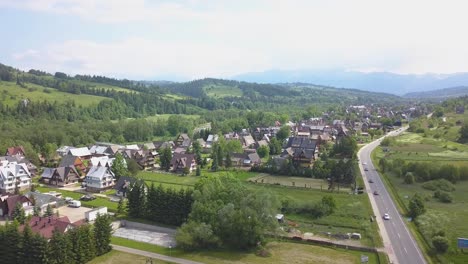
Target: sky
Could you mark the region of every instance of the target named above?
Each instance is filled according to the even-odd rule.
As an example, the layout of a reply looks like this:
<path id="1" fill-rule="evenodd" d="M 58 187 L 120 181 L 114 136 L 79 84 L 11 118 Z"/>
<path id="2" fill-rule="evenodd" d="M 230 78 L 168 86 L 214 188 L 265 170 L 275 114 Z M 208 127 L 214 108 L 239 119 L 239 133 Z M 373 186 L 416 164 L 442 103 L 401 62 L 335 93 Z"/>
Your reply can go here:
<path id="1" fill-rule="evenodd" d="M 468 1 L 440 0 L 352 0 L 286 0 L 282 1 L 268 0 L 205 1 L 199 0 L 130 0 L 0 0 L 0 62 L 23 70 L 38 69 L 53 73 L 59 71 L 71 74 L 96 74 L 121 78 L 155 80 L 187 80 L 207 77 L 228 78 L 242 73 L 272 70 L 325 70 L 334 69 L 364 71 L 385 71 L 397 73 L 445 73 L 468 72 L 468 36 L 466 32 Z"/>

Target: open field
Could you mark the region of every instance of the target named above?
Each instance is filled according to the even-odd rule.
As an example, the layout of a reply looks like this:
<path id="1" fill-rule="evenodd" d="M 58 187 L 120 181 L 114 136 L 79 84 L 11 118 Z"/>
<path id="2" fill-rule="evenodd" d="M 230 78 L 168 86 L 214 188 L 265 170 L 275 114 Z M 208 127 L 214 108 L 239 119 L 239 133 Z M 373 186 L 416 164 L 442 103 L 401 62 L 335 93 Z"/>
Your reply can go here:
<path id="1" fill-rule="evenodd" d="M 55 102 L 53 101 L 61 102 L 74 101 L 76 105 L 83 106 L 89 106 L 95 104 L 97 104 L 101 101 L 107 99 L 104 97 L 96 96 L 84 94 L 75 94 L 65 93 L 57 90 L 53 88 L 47 88 L 34 84 L 26 83 L 27 88 L 23 88 L 14 82 L 10 82 L 0 81 L 0 102 L 5 105 L 13 106 L 17 104 L 20 100 L 27 99 L 34 101 L 46 101 Z M 46 93 L 45 94 L 44 89 L 46 89 L 50 92 Z M 28 88 L 33 89 L 29 92 Z"/>
<path id="2" fill-rule="evenodd" d="M 370 216 L 373 215 L 369 200 L 366 195 L 358 195 L 350 194 L 350 188 L 342 188 L 339 192 L 331 192 L 327 191 L 327 185 L 321 180 L 297 177 L 275 176 L 240 170 L 212 172 L 205 169 L 202 172 L 202 176 L 213 175 L 215 176 L 230 173 L 245 183 L 247 187 L 253 191 L 258 190 L 268 191 L 277 196 L 279 200 L 290 200 L 297 203 L 314 203 L 320 201 L 324 195 L 332 195 L 335 199 L 337 203 L 337 211 L 331 215 L 317 219 L 304 215 L 286 215 L 287 219 L 295 222 L 300 226 L 297 228 L 303 232 L 311 232 L 322 236 L 325 232 L 337 233 L 357 232 L 363 234 L 361 242 L 365 245 L 372 246 L 381 244 L 376 223 L 369 220 Z M 140 172 L 137 177 L 144 179 L 147 184 L 153 183 L 157 185 L 161 184 L 165 187 L 172 187 L 176 189 L 183 188 L 192 188 L 200 177 L 192 176 L 181 176 L 167 173 L 149 172 Z M 275 179 L 280 179 L 286 183 L 292 179 L 302 184 L 296 184 L 297 187 L 290 187 L 271 184 L 251 183 L 250 180 L 265 177 Z M 314 188 L 304 188 L 305 182 Z M 320 189 L 323 184 L 323 190 Z"/>
<path id="3" fill-rule="evenodd" d="M 132 93 L 131 92 L 139 93 L 140 92 L 128 89 L 115 86 L 101 83 L 92 82 L 80 80 L 71 80 L 72 83 L 75 83 L 79 85 L 88 85 L 93 87 L 97 89 L 112 90 L 120 92 Z"/>
<path id="4" fill-rule="evenodd" d="M 468 185 L 468 181 L 457 182 L 455 186 L 455 191 L 451 192 L 453 199 L 453 203 L 442 203 L 432 197 L 434 192 L 423 188 L 421 183 L 408 184 L 404 184 L 403 179 L 397 177 L 392 173 L 386 173 L 387 182 L 402 205 L 407 206 L 410 197 L 417 193 L 426 198 L 426 207 L 429 212 L 436 212 L 440 215 L 440 219 L 446 219 L 445 229 L 446 235 L 450 243 L 450 247 L 447 254 L 437 256 L 444 263 L 468 263 L 468 253 L 461 253 L 456 246 L 456 239 L 459 237 L 468 237 L 468 225 L 465 223 L 468 218 Z M 440 146 L 447 143 L 447 142 L 436 140 L 423 138 L 421 135 L 413 133 L 406 133 L 402 136 L 397 138 L 397 144 L 403 143 L 408 145 L 398 148 L 400 152 L 393 154 L 392 146 L 389 154 L 383 152 L 381 147 L 375 149 L 373 156 L 376 161 L 385 156 L 388 159 L 402 158 L 408 161 L 428 162 L 442 164 L 466 165 L 468 161 L 468 153 L 466 149 L 468 146 L 453 142 L 448 142 L 451 147 L 455 147 L 461 151 L 448 150 Z M 418 155 L 415 155 L 416 150 L 411 148 L 412 145 L 417 146 L 420 141 L 424 141 L 423 147 L 419 149 Z M 412 156 L 418 156 L 417 160 Z M 422 149 L 428 151 L 423 153 Z"/>
<path id="5" fill-rule="evenodd" d="M 254 264 L 285 263 L 360 263 L 360 256 L 365 255 L 369 256 L 369 263 L 379 263 L 377 254 L 373 253 L 363 253 L 363 252 L 317 246 L 297 243 L 272 241 L 267 244 L 266 248 L 272 255 L 268 257 L 260 257 L 255 255 L 255 252 L 238 252 L 231 250 L 218 250 L 189 252 L 185 252 L 178 249 L 169 249 L 156 246 L 150 244 L 112 237 L 112 243 L 118 245 L 125 246 L 142 250 L 202 262 L 202 263 L 213 264 L 223 263 L 228 264 L 235 264 L 254 263 Z"/>
<path id="6" fill-rule="evenodd" d="M 149 116 L 145 118 L 149 121 L 166 120 L 171 116 L 176 115 L 174 114 L 158 114 L 160 115 Z M 200 116 L 198 115 L 181 115 L 185 118 L 191 119 L 195 120 L 200 118 Z"/>
<path id="7" fill-rule="evenodd" d="M 96 196 L 96 199 L 91 201 L 82 201 L 82 206 L 93 208 L 98 208 L 96 207 L 104 206 L 108 208 L 108 210 L 113 212 L 117 211 L 118 202 L 113 202 L 106 198 Z M 35 189 L 39 191 L 42 193 L 46 192 L 53 191 L 60 193 L 61 193 L 63 198 L 68 197 L 70 197 L 76 200 L 80 200 L 78 199 L 84 194 L 82 193 L 81 193 L 69 191 L 59 189 L 46 186 L 40 186 L 42 187 L 38 187 Z"/>
<path id="8" fill-rule="evenodd" d="M 240 97 L 244 94 L 240 88 L 236 87 L 220 85 L 209 85 L 204 87 L 204 90 L 209 97 L 221 98 L 226 97 Z"/>
<path id="9" fill-rule="evenodd" d="M 319 179 L 308 178 L 302 177 L 276 176 L 267 174 L 260 174 L 257 176 L 249 179 L 249 183 L 250 182 L 265 184 L 270 184 L 287 186 L 292 187 L 310 188 L 315 189 L 328 189 L 328 184 L 326 181 Z"/>
<path id="10" fill-rule="evenodd" d="M 148 258 L 143 256 L 137 255 L 132 254 L 114 250 L 112 250 L 112 251 L 108 253 L 98 257 L 87 263 L 90 264 L 126 264 L 130 263 L 139 264 L 144 264 L 148 263 L 146 262 Z M 157 264 L 162 264 L 171 263 L 160 260 L 153 259 L 152 263 Z"/>

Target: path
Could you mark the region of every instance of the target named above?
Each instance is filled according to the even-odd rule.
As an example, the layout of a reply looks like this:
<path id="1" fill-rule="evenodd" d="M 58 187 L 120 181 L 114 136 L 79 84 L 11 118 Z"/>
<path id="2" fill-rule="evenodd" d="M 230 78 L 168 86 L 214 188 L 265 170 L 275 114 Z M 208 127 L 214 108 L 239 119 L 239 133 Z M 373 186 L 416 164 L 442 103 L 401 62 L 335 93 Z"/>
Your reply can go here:
<path id="1" fill-rule="evenodd" d="M 202 264 L 201 262 L 197 262 L 189 260 L 173 257 L 155 253 L 126 247 L 121 246 L 117 245 L 112 245 L 113 249 L 119 251 L 125 252 L 127 253 L 139 255 L 151 258 L 157 259 L 174 263 L 185 264 Z"/>

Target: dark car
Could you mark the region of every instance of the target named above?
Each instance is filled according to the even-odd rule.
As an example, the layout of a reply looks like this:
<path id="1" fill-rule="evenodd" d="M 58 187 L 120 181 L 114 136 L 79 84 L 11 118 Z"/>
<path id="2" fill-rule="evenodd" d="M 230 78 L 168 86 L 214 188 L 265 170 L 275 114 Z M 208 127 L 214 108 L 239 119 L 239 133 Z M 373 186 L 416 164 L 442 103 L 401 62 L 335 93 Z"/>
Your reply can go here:
<path id="1" fill-rule="evenodd" d="M 90 201 L 96 199 L 96 197 L 92 195 L 88 194 L 81 196 L 80 200 L 85 201 Z"/>
<path id="2" fill-rule="evenodd" d="M 375 182 L 371 179 L 369 179 L 368 181 L 369 183 L 373 183 Z"/>
<path id="3" fill-rule="evenodd" d="M 376 191 L 374 191 L 373 193 L 374 195 L 378 195 L 380 194 Z"/>
<path id="4" fill-rule="evenodd" d="M 363 169 L 366 171 L 368 171 L 368 168 Z"/>

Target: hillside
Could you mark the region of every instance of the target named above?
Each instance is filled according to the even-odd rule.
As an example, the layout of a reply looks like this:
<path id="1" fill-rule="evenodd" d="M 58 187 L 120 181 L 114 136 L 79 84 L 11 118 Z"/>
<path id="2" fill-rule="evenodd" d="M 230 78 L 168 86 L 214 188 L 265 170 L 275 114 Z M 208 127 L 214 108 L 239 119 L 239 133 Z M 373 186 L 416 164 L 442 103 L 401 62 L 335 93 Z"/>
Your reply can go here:
<path id="1" fill-rule="evenodd" d="M 293 71 L 275 70 L 247 73 L 231 77 L 236 80 L 252 82 L 267 83 L 276 83 L 299 82 L 310 83 L 338 87 L 346 87 L 378 92 L 386 92 L 394 94 L 401 95 L 408 93 L 440 89 L 448 87 L 464 86 L 468 85 L 468 73 L 440 74 L 399 74 L 387 72 L 364 72 L 335 69 L 333 70 L 297 70 Z"/>
<path id="2" fill-rule="evenodd" d="M 457 86 L 459 87 L 454 87 L 435 90 L 431 91 L 419 92 L 408 93 L 403 96 L 403 97 L 408 98 L 418 98 L 439 99 L 444 99 L 454 97 L 458 97 L 468 95 L 468 86 Z"/>

